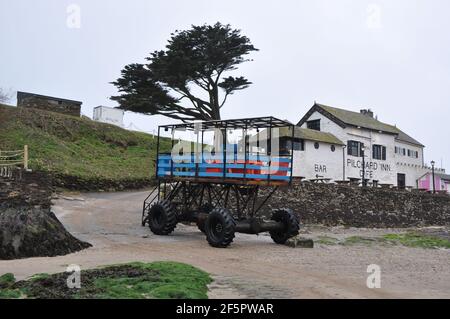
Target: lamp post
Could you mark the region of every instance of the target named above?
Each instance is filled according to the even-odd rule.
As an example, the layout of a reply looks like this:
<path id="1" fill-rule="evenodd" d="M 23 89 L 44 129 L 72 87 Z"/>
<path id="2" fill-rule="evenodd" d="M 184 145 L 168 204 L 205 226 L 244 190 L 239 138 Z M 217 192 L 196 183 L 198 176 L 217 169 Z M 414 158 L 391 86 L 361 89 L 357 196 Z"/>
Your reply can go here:
<path id="1" fill-rule="evenodd" d="M 433 190 L 433 194 L 437 193 L 436 192 L 435 185 L 435 171 L 434 167 L 435 165 L 435 161 L 433 161 L 435 160 L 431 161 L 432 169 L 432 180 Z"/>
<path id="2" fill-rule="evenodd" d="M 361 147 L 362 164 L 362 186 L 364 187 L 366 186 L 365 171 L 365 149 L 364 145 L 362 146 Z"/>

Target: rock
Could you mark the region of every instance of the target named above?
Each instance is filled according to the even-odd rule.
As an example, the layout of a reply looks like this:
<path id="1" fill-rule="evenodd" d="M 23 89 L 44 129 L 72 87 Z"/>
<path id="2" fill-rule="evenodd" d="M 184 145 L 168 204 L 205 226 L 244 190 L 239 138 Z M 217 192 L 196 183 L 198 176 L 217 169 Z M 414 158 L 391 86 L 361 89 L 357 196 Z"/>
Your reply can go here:
<path id="1" fill-rule="evenodd" d="M 312 239 L 309 239 L 296 236 L 296 237 L 291 238 L 287 241 L 285 245 L 286 245 L 293 248 L 312 248 L 314 247 L 314 243 Z"/>
<path id="2" fill-rule="evenodd" d="M 50 180 L 46 174 L 26 172 L 21 179 L 6 181 L 0 178 L 0 259 L 12 259 L 45 256 L 52 256 L 63 255 L 78 251 L 91 246 L 90 244 L 81 241 L 74 237 L 68 232 L 51 211 L 51 207 L 52 189 Z M 16 196 L 7 196 L 12 193 Z"/>
<path id="3" fill-rule="evenodd" d="M 71 253 L 90 247 L 90 244 L 81 241 L 71 235 L 59 221 L 49 208 L 35 207 L 31 207 L 25 205 L 0 209 L 0 223 L 1 227 L 0 236 L 0 259 L 14 259 L 32 257 L 65 255 Z"/>

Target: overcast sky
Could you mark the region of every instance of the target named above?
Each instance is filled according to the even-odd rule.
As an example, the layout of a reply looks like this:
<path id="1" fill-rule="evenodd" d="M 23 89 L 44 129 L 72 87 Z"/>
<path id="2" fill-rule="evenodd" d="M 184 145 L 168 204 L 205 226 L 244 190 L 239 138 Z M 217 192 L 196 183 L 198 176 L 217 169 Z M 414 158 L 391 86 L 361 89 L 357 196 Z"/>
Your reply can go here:
<path id="1" fill-rule="evenodd" d="M 130 63 L 142 63 L 151 51 L 163 49 L 171 32 L 197 24 L 223 22 L 241 30 L 260 51 L 251 55 L 254 61 L 241 66 L 238 73 L 248 77 L 254 84 L 248 89 L 232 96 L 223 110 L 223 118 L 249 117 L 270 115 L 297 122 L 315 102 L 357 111 L 362 108 L 372 108 L 380 120 L 397 126 L 424 144 L 426 161 L 433 159 L 440 165 L 442 159 L 445 167 L 450 168 L 450 43 L 450 0 L 398 0 L 376 1 L 354 0 L 304 1 L 180 0 L 174 1 L 126 0 L 0 0 L 0 87 L 83 101 L 82 113 L 92 117 L 93 107 L 100 105 L 116 106 L 108 97 L 117 93 L 114 86 L 108 83 L 119 77 L 121 68 Z M 159 124 L 174 122 L 170 120 L 127 113 L 125 121 L 150 132 Z M 80 24 L 73 17 L 80 8 Z"/>

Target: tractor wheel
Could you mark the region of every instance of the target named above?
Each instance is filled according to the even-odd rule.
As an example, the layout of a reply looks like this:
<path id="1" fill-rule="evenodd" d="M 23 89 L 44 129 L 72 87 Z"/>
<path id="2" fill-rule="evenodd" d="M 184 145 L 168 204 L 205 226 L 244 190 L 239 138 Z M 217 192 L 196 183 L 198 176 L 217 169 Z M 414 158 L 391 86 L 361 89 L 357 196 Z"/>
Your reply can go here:
<path id="1" fill-rule="evenodd" d="M 202 205 L 201 205 L 199 209 L 199 212 L 209 214 L 214 208 L 211 203 L 206 203 Z M 205 226 L 206 220 L 204 219 L 197 221 L 197 226 L 199 230 L 203 233 L 205 233 Z"/>
<path id="2" fill-rule="evenodd" d="M 199 230 L 203 233 L 205 233 L 205 221 L 201 222 L 203 221 L 197 221 L 197 226 Z"/>
<path id="3" fill-rule="evenodd" d="M 215 208 L 210 212 L 205 224 L 205 231 L 208 242 L 211 246 L 219 248 L 224 248 L 230 245 L 233 240 L 235 236 L 235 229 L 236 225 L 231 213 L 228 209 L 222 208 Z"/>
<path id="4" fill-rule="evenodd" d="M 298 235 L 300 226 L 298 217 L 290 209 L 282 208 L 283 209 L 278 209 L 273 212 L 271 219 L 277 222 L 280 222 L 284 224 L 283 230 L 277 231 L 271 231 L 270 233 L 271 237 L 275 243 L 280 244 L 285 244 L 288 239 L 297 235 Z"/>
<path id="5" fill-rule="evenodd" d="M 173 232 L 176 227 L 177 221 L 177 216 L 175 211 L 170 201 L 163 200 L 154 204 L 150 209 L 148 219 L 149 226 L 152 232 L 157 235 L 168 235 Z"/>

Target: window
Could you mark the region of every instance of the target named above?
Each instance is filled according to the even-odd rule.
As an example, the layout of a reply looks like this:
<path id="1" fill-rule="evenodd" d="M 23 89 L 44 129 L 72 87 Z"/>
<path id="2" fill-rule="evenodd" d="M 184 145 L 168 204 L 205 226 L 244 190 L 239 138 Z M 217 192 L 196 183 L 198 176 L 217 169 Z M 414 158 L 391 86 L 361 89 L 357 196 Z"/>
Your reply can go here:
<path id="1" fill-rule="evenodd" d="M 307 128 L 310 129 L 318 131 L 322 130 L 320 128 L 320 118 L 319 120 L 315 120 L 307 121 Z"/>
<path id="2" fill-rule="evenodd" d="M 348 151 L 348 155 L 359 157 L 363 156 L 362 155 L 362 148 L 364 145 L 363 143 L 356 141 L 349 140 L 348 143 L 347 147 Z"/>
<path id="3" fill-rule="evenodd" d="M 418 158 L 418 151 L 408 150 L 408 157 L 414 158 Z"/>
<path id="4" fill-rule="evenodd" d="M 400 148 L 402 147 L 395 146 L 395 154 L 397 154 L 405 156 L 406 154 L 406 149 L 404 148 Z"/>
<path id="5" fill-rule="evenodd" d="M 409 149 L 398 147 L 396 145 L 395 149 L 395 153 L 403 156 L 407 156 L 411 158 L 419 158 L 419 151 L 417 151 Z"/>
<path id="6" fill-rule="evenodd" d="M 373 145 L 373 156 L 372 154 L 373 159 L 382 160 L 386 160 L 386 147 L 381 145 Z"/>
<path id="7" fill-rule="evenodd" d="M 294 150 L 300 151 L 304 151 L 304 141 L 302 140 L 298 141 L 295 141 L 294 144 Z"/>
<path id="8" fill-rule="evenodd" d="M 319 142 L 315 142 L 314 145 L 315 149 L 319 149 L 320 145 Z"/>
<path id="9" fill-rule="evenodd" d="M 293 147 L 294 151 L 304 151 L 304 140 L 296 140 L 298 141 L 294 141 L 294 143 Z M 291 143 L 292 142 L 288 140 L 285 145 L 287 150 L 290 151 L 292 147 Z"/>

